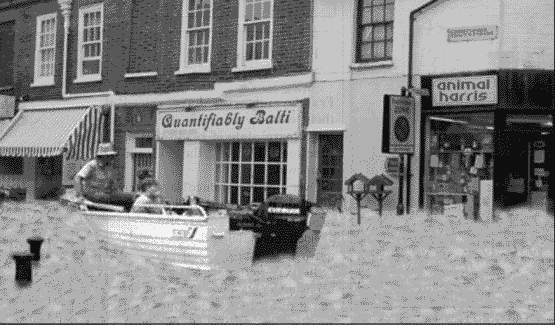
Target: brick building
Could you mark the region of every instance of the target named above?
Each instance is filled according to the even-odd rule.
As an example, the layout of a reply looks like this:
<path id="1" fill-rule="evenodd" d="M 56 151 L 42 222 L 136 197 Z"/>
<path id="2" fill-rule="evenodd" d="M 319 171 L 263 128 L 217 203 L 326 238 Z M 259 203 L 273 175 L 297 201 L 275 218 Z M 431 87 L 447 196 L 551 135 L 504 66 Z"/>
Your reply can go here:
<path id="1" fill-rule="evenodd" d="M 343 159 L 336 159 L 337 188 L 328 191 L 337 196 L 346 190 L 340 183 L 358 171 L 370 177 L 384 172 L 386 159 L 397 155 L 380 153 L 384 94 L 400 95 L 401 86 L 428 89 L 430 97 L 415 96 L 415 152 L 411 160 L 411 185 L 409 194 L 411 210 L 434 207 L 442 202 L 449 205 L 463 205 L 469 217 L 476 206 L 485 217 L 493 207 L 504 208 L 521 205 L 532 205 L 553 212 L 553 170 L 553 145 L 551 141 L 553 117 L 553 40 L 554 36 L 553 1 L 488 0 L 484 1 L 462 0 L 434 1 L 390 0 L 380 1 L 358 0 L 346 1 L 322 0 L 314 2 L 313 67 L 315 82 L 311 90 L 310 129 L 309 142 L 318 144 L 321 135 L 334 135 L 344 144 Z M 316 175 L 307 179 L 308 198 L 317 197 L 325 192 L 318 187 Z M 395 210 L 397 203 L 398 179 L 395 179 L 392 196 L 386 200 L 384 209 Z M 377 209 L 376 203 L 369 195 L 364 203 L 368 208 Z M 355 202 L 346 194 L 346 207 L 353 210 Z M 478 89 L 481 97 L 473 97 Z"/>
<path id="2" fill-rule="evenodd" d="M 3 166 L 13 166 L 0 171 L 0 182 L 4 187 L 19 188 L 27 192 L 27 199 L 40 199 L 53 195 L 54 189 L 69 185 L 78 168 L 93 155 L 98 142 L 113 142 L 117 151 L 118 180 L 127 192 L 135 189 L 138 174 L 144 169 L 155 173 L 162 183 L 164 195 L 171 200 L 178 200 L 187 194 L 244 204 L 262 200 L 268 195 L 279 192 L 300 193 L 304 191 L 304 142 L 309 104 L 309 87 L 313 81 L 311 70 L 311 34 L 312 2 L 308 0 L 295 1 L 277 0 L 107 0 L 13 1 L 0 1 L 0 20 L 3 62 L 12 62 L 2 66 L 0 85 L 4 117 L 1 121 L 0 154 Z M 182 123 L 168 130 L 161 125 L 167 113 L 177 120 L 200 120 L 197 128 L 189 128 Z M 202 117 L 212 114 L 212 127 L 201 131 Z M 226 125 L 227 113 L 239 118 Z M 248 118 L 240 130 L 236 121 L 244 120 Z M 257 123 L 264 113 L 264 124 Z"/>

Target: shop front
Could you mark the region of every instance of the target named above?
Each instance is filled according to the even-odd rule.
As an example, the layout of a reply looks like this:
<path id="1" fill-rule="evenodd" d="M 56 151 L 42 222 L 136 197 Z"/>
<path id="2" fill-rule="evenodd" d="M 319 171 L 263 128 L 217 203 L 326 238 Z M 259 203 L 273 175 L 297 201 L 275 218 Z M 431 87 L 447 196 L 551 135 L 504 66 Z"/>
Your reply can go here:
<path id="1" fill-rule="evenodd" d="M 420 184 L 420 206 L 432 211 L 449 209 L 471 219 L 484 219 L 492 217 L 494 209 L 509 209 L 519 207 L 529 207 L 553 213 L 553 189 L 548 187 L 552 183 L 553 147 L 551 140 L 553 129 L 553 71 L 542 71 L 502 70 L 468 74 L 424 76 L 421 80 L 422 88 L 431 89 L 431 97 L 422 98 Z"/>
<path id="2" fill-rule="evenodd" d="M 160 107 L 157 113 L 156 128 L 156 174 L 161 184 L 163 194 L 166 199 L 177 202 L 189 196 L 197 196 L 203 199 L 233 204 L 246 205 L 263 202 L 269 196 L 281 193 L 293 194 L 304 197 L 305 159 L 305 134 L 303 130 L 308 103 L 304 101 L 294 102 L 242 105 L 228 105 L 185 107 Z"/>

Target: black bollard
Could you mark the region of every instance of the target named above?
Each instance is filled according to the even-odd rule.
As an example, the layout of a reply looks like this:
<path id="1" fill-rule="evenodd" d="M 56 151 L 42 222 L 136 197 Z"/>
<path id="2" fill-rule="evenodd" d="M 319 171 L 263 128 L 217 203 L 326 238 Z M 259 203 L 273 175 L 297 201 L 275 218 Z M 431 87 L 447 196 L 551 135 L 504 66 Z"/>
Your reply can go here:
<path id="1" fill-rule="evenodd" d="M 14 260 L 16 265 L 16 270 L 15 279 L 16 283 L 20 286 L 26 286 L 32 283 L 32 271 L 31 262 L 34 256 L 33 254 L 25 252 L 15 253 L 11 255 Z"/>
<path id="2" fill-rule="evenodd" d="M 40 261 L 41 254 L 40 253 L 41 246 L 44 240 L 43 238 L 39 237 L 32 237 L 27 239 L 28 244 L 29 242 L 30 248 L 30 253 L 34 255 L 33 260 L 36 261 Z"/>

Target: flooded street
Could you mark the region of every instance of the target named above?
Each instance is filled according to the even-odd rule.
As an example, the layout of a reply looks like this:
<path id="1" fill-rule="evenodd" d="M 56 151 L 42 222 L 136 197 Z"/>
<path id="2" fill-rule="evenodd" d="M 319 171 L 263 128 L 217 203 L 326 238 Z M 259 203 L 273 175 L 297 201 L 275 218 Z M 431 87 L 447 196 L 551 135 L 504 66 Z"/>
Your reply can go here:
<path id="1" fill-rule="evenodd" d="M 500 223 L 482 224 L 441 217 L 431 219 L 417 214 L 406 218 L 366 216 L 362 226 L 353 225 L 354 216 L 330 212 L 313 256 L 285 256 L 262 259 L 249 268 L 232 271 L 209 271 L 179 270 L 163 264 L 155 264 L 111 248 L 91 232 L 82 218 L 59 207 L 57 203 L 21 204 L 6 202 L 2 207 L 0 226 L 0 318 L 8 322 L 439 322 L 553 322 L 554 291 L 553 218 L 532 212 L 524 218 L 515 218 L 521 212 L 505 215 Z M 36 235 L 44 237 L 41 262 L 33 270 L 33 284 L 25 288 L 18 288 L 14 281 L 15 265 L 9 254 L 16 251 L 28 251 L 27 238 Z"/>

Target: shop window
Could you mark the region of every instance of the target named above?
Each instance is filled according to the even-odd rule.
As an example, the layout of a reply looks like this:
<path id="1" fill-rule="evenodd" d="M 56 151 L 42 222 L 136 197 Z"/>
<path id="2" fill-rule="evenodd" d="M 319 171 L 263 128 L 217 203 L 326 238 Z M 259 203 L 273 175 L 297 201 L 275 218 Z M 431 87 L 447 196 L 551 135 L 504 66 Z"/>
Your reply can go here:
<path id="1" fill-rule="evenodd" d="M 0 175 L 23 175 L 24 169 L 24 162 L 23 157 L 0 157 Z"/>
<path id="2" fill-rule="evenodd" d="M 426 152 L 425 195 L 432 210 L 441 208 L 447 205 L 459 205 L 464 208 L 464 214 L 475 214 L 474 207 L 479 194 L 484 195 L 493 195 L 489 193 L 480 193 L 480 181 L 492 181 L 493 167 L 493 114 L 476 114 L 441 115 L 427 117 Z"/>
<path id="3" fill-rule="evenodd" d="M 263 202 L 267 197 L 277 194 L 286 194 L 287 164 L 287 141 L 274 141 L 272 142 L 221 142 L 216 144 L 216 183 L 215 188 L 216 200 L 226 203 L 245 205 Z"/>

